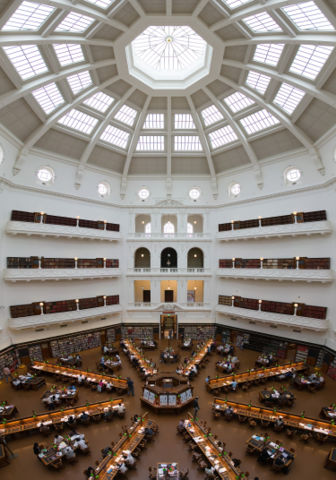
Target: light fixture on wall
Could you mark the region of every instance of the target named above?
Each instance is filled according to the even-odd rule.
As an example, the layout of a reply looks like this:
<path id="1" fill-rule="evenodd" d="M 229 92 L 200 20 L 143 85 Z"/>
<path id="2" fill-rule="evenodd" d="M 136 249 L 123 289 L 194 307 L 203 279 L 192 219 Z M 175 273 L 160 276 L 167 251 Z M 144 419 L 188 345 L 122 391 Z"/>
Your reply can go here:
<path id="1" fill-rule="evenodd" d="M 77 261 L 78 259 L 78 257 L 74 257 L 74 260 Z"/>
<path id="2" fill-rule="evenodd" d="M 196 224 L 197 224 L 197 220 L 194 220 L 193 223 Z"/>
<path id="3" fill-rule="evenodd" d="M 297 256 L 296 259 L 298 261 L 301 259 L 299 258 L 301 257 Z"/>
<path id="4" fill-rule="evenodd" d="M 197 258 L 197 254 L 195 252 L 194 257 L 195 258 Z"/>
<path id="5" fill-rule="evenodd" d="M 260 304 L 263 302 L 261 301 L 263 300 L 259 299 L 258 302 Z"/>
<path id="6" fill-rule="evenodd" d="M 143 219 L 141 223 L 144 224 L 145 224 L 145 221 Z"/>
<path id="7" fill-rule="evenodd" d="M 140 257 L 141 255 L 141 258 L 144 258 L 144 253 L 141 253 Z"/>
<path id="8" fill-rule="evenodd" d="M 195 292 L 197 289 L 197 287 L 194 287 Z"/>

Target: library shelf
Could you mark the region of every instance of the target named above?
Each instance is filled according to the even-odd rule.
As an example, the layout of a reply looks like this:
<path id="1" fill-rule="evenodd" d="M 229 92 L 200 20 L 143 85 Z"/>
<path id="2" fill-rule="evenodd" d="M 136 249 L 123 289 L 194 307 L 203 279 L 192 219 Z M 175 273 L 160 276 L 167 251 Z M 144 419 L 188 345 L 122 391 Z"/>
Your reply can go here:
<path id="1" fill-rule="evenodd" d="M 47 281 L 78 280 L 114 278 L 120 276 L 121 272 L 119 268 L 90 268 L 48 269 L 11 269 L 4 269 L 4 280 L 11 282 L 18 282 L 23 281 L 27 282 L 34 281 Z"/>

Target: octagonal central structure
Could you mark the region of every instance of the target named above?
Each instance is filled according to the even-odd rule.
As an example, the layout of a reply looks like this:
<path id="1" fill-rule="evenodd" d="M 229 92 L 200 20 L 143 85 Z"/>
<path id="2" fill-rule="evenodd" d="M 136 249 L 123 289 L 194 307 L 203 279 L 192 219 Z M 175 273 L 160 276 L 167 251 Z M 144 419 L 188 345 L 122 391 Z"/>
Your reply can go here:
<path id="1" fill-rule="evenodd" d="M 157 26 L 149 26 L 130 43 L 126 47 L 126 55 L 129 73 L 149 86 L 154 89 L 182 89 L 188 87 L 205 76 L 209 74 L 213 48 L 189 26 L 155 25 Z"/>

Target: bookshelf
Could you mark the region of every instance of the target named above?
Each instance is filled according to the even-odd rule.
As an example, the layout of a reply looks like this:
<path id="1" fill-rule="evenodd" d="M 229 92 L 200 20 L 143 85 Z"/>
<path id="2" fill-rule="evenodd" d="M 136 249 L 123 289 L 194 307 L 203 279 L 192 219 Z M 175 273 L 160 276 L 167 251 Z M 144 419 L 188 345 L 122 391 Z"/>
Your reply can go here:
<path id="1" fill-rule="evenodd" d="M 330 269 L 330 257 L 315 258 L 305 257 L 299 257 L 296 261 L 296 257 L 286 258 L 270 258 L 256 259 L 245 259 L 236 257 L 235 259 L 219 259 L 219 268 L 252 268 L 275 269 L 296 269 L 297 267 L 300 269 L 310 269 L 314 270 L 325 269 Z"/>
<path id="2" fill-rule="evenodd" d="M 5 351 L 0 354 L 0 379 L 3 378 L 3 368 L 7 366 L 8 367 L 12 370 L 17 368 L 20 364 L 20 360 L 18 355 L 16 351 L 12 350 L 10 351 Z"/>
<path id="3" fill-rule="evenodd" d="M 45 360 L 43 358 L 42 350 L 40 345 L 33 345 L 35 346 L 30 346 L 28 349 L 29 357 L 31 361 L 41 361 Z"/>
<path id="4" fill-rule="evenodd" d="M 192 340 L 203 341 L 209 340 L 211 338 L 215 339 L 216 327 L 214 326 L 205 325 L 201 326 L 184 326 L 184 337 L 187 338 L 191 338 Z"/>
<path id="5" fill-rule="evenodd" d="M 50 341 L 50 345 L 52 357 L 57 358 L 62 356 L 66 356 L 82 351 L 87 350 L 101 346 L 101 336 L 100 332 L 92 332 L 94 333 L 83 334 L 72 336 L 65 338 L 57 339 Z"/>
<path id="6" fill-rule="evenodd" d="M 44 257 L 33 256 L 29 257 L 7 257 L 7 268 L 12 269 L 65 269 L 76 268 L 76 260 L 73 258 L 54 258 Z M 85 259 L 77 258 L 77 268 L 104 268 L 104 258 Z M 119 268 L 119 259 L 105 259 L 106 268 Z"/>
<path id="7" fill-rule="evenodd" d="M 28 317 L 26 316 L 40 315 L 41 313 L 41 309 L 40 304 L 39 302 L 35 302 L 30 304 L 18 305 L 10 306 L 10 312 L 11 318 Z"/>
<path id="8" fill-rule="evenodd" d="M 218 303 L 219 305 L 223 305 L 232 306 L 232 297 L 230 296 L 223 295 L 219 295 L 218 298 Z"/>
<path id="9" fill-rule="evenodd" d="M 129 339 L 135 341 L 135 340 L 146 341 L 153 340 L 153 338 L 154 332 L 153 327 L 142 327 L 138 326 L 140 327 L 122 327 L 121 330 L 121 338 L 124 339 Z"/>
<path id="10" fill-rule="evenodd" d="M 113 344 L 116 340 L 116 332 L 114 328 L 110 328 L 106 330 L 106 344 L 109 345 Z"/>
<path id="11" fill-rule="evenodd" d="M 62 269 L 75 268 L 75 262 L 74 258 L 51 258 L 41 257 L 41 268 L 46 269 Z"/>

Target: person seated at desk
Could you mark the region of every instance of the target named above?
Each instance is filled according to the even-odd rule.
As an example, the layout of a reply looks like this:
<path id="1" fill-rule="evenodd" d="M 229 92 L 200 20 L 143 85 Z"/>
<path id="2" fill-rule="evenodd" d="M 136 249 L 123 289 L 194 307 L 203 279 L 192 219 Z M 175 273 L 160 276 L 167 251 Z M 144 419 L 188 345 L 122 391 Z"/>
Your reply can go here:
<path id="1" fill-rule="evenodd" d="M 68 419 L 67 424 L 71 427 L 73 427 L 75 424 L 75 418 L 72 416 L 71 415 Z"/>
<path id="2" fill-rule="evenodd" d="M 76 455 L 72 447 L 68 445 L 62 449 L 61 452 L 64 457 L 68 460 L 73 460 L 76 456 Z"/>
<path id="3" fill-rule="evenodd" d="M 59 445 L 60 443 L 64 441 L 64 437 L 61 435 L 56 435 L 54 439 L 54 443 L 55 445 Z"/>
<path id="4" fill-rule="evenodd" d="M 35 455 L 39 455 L 39 454 L 41 450 L 41 448 L 37 442 L 35 442 L 33 446 L 33 451 Z"/>
<path id="5" fill-rule="evenodd" d="M 97 386 L 97 390 L 100 394 L 103 391 L 104 387 L 104 382 L 101 380 L 100 380 Z"/>
<path id="6" fill-rule="evenodd" d="M 271 395 L 272 398 L 274 399 L 278 399 L 280 396 L 280 392 L 278 390 L 274 389 L 273 388 Z"/>
<path id="7" fill-rule="evenodd" d="M 183 433 L 185 429 L 184 423 L 184 419 L 180 419 L 180 420 L 177 426 L 177 430 L 179 433 Z"/>
<path id="8" fill-rule="evenodd" d="M 232 419 L 233 417 L 234 412 L 232 407 L 230 406 L 229 406 L 225 409 L 224 414 L 225 418 L 228 419 Z"/>
<path id="9" fill-rule="evenodd" d="M 86 377 L 82 374 L 81 373 L 78 377 L 77 382 L 78 380 L 78 384 L 80 384 L 84 383 Z"/>
<path id="10" fill-rule="evenodd" d="M 211 466 L 204 468 L 204 471 L 207 476 L 206 478 L 216 478 L 214 477 L 215 471 L 215 467 Z"/>
<path id="11" fill-rule="evenodd" d="M 145 437 L 149 439 L 151 439 L 154 435 L 155 433 L 153 429 L 149 427 L 150 428 L 146 427 L 145 430 Z"/>
<path id="12" fill-rule="evenodd" d="M 131 467 L 135 465 L 136 461 L 134 457 L 132 455 L 130 451 L 128 451 L 127 454 L 125 454 L 123 455 L 124 461 L 127 467 Z"/>
<path id="13" fill-rule="evenodd" d="M 78 438 L 77 440 L 73 441 L 73 445 L 74 449 L 78 449 L 83 452 L 89 451 L 88 450 L 88 445 L 85 440 L 84 438 Z M 81 436 L 76 436 L 79 437 L 84 437 L 84 435 L 79 435 Z"/>
<path id="14" fill-rule="evenodd" d="M 235 380 L 233 380 L 231 385 L 232 391 L 236 391 L 238 384 Z"/>
<path id="15" fill-rule="evenodd" d="M 124 405 L 121 403 L 119 403 L 115 408 L 115 410 L 118 416 L 122 418 L 123 417 L 124 417 L 125 412 L 126 408 L 125 410 L 125 405 Z"/>
<path id="16" fill-rule="evenodd" d="M 112 450 L 111 446 L 108 446 L 106 447 L 101 450 L 102 456 L 104 458 L 108 456 L 108 455 L 112 455 Z"/>
<path id="17" fill-rule="evenodd" d="M 210 380 L 211 376 L 210 378 L 210 375 L 208 375 L 205 380 L 205 383 L 208 384 Z"/>
<path id="18" fill-rule="evenodd" d="M 79 421 L 79 423 L 84 424 L 88 424 L 90 421 L 90 416 L 85 412 L 83 412 L 78 419 Z"/>
<path id="19" fill-rule="evenodd" d="M 118 471 L 123 474 L 125 474 L 126 473 L 128 469 L 124 462 L 120 464 L 118 464 Z"/>
<path id="20" fill-rule="evenodd" d="M 89 466 L 84 472 L 84 473 L 87 477 L 88 478 L 93 477 L 95 475 L 95 471 L 93 467 Z"/>

